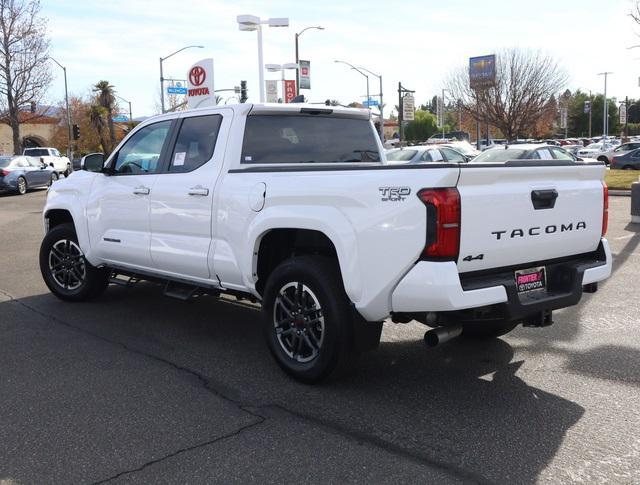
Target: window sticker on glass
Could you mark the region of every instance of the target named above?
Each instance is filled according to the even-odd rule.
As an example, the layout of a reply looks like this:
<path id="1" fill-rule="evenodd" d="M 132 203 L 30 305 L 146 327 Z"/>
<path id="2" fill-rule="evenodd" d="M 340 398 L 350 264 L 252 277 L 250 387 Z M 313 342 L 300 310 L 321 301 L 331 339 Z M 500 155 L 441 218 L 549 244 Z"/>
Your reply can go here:
<path id="1" fill-rule="evenodd" d="M 183 166 L 185 162 L 185 160 L 186 152 L 176 152 L 174 158 L 173 165 L 176 166 Z"/>
<path id="2" fill-rule="evenodd" d="M 249 162 L 252 161 L 252 156 L 246 156 L 245 155 L 244 160 Z"/>

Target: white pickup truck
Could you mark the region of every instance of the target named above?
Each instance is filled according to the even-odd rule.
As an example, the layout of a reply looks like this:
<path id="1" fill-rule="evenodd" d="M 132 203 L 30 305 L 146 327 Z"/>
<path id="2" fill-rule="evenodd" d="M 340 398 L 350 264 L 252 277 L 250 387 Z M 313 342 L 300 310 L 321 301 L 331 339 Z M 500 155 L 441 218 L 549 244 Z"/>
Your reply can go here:
<path id="1" fill-rule="evenodd" d="M 39 158 L 43 163 L 54 168 L 59 174 L 64 174 L 67 178 L 72 170 L 72 166 L 68 157 L 62 156 L 58 150 L 54 148 L 42 147 L 35 147 L 33 148 L 25 148 L 23 151 L 23 155 Z"/>
<path id="2" fill-rule="evenodd" d="M 46 233 L 40 251 L 41 274 L 51 291 L 63 300 L 78 301 L 95 297 L 110 284 L 132 284 L 140 279 L 161 282 L 166 294 L 186 299 L 201 294 L 228 294 L 262 303 L 266 340 L 278 364 L 289 374 L 305 382 L 317 382 L 349 366 L 351 357 L 378 345 L 383 320 L 402 322 L 417 320 L 432 328 L 424 337 L 432 345 L 456 336 L 489 337 L 504 334 L 519 324 L 536 327 L 551 324 L 552 310 L 578 304 L 584 292 L 594 292 L 611 271 L 611 255 L 606 238 L 608 197 L 603 164 L 555 160 L 529 160 L 490 164 L 429 163 L 413 165 L 388 165 L 367 110 L 291 105 L 241 104 L 159 115 L 138 125 L 106 161 L 100 153 L 83 158 L 83 169 L 51 187 L 43 214 Z"/>

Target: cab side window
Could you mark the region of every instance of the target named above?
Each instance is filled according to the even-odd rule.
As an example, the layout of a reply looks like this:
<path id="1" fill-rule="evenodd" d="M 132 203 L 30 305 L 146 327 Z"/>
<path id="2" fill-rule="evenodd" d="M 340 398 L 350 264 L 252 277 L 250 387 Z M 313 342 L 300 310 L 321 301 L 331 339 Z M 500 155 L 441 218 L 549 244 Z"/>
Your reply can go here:
<path id="1" fill-rule="evenodd" d="M 159 167 L 159 161 L 163 147 L 167 140 L 171 125 L 171 121 L 167 120 L 146 126 L 135 133 L 130 137 L 115 156 L 111 164 L 113 173 L 117 175 L 147 174 L 156 173 Z"/>
<path id="2" fill-rule="evenodd" d="M 206 163 L 212 158 L 216 142 L 222 119 L 222 115 L 208 115 L 204 116 L 190 117 L 184 119 L 181 126 L 171 158 L 169 172 L 190 172 L 200 167 Z"/>

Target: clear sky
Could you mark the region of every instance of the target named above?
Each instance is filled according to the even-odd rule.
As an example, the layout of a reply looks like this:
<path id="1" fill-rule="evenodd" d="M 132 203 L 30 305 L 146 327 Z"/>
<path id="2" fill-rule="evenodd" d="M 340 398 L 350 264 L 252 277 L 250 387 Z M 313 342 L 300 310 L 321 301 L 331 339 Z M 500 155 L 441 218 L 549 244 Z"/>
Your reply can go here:
<path id="1" fill-rule="evenodd" d="M 290 28 L 264 28 L 265 63 L 294 62 L 294 34 L 307 26 L 322 25 L 325 31 L 309 30 L 300 37 L 300 57 L 311 61 L 311 90 L 305 93 L 311 102 L 337 98 L 344 103 L 363 99 L 366 91 L 365 79 L 356 72 L 332 61 L 339 58 L 383 75 L 385 102 L 390 107 L 397 104 L 398 82 L 415 91 L 418 104 L 426 101 L 443 87 L 443 80 L 454 66 L 467 63 L 468 57 L 486 54 L 508 47 L 539 49 L 555 57 L 566 70 L 570 79 L 568 88 L 603 92 L 603 79 L 599 72 L 610 71 L 608 96 L 640 98 L 640 49 L 627 50 L 628 45 L 640 44 L 640 28 L 636 28 L 628 14 L 633 5 L 632 0 L 535 0 L 436 1 L 288 0 L 251 1 L 188 0 L 43 0 L 43 15 L 48 17 L 53 56 L 67 67 L 70 93 L 87 94 L 93 84 L 104 78 L 116 86 L 117 94 L 132 101 L 134 117 L 153 114 L 159 102 L 159 58 L 189 44 L 205 45 L 204 49 L 187 50 L 165 61 L 165 77 L 183 78 L 192 63 L 206 57 L 215 58 L 215 89 L 231 88 L 244 78 L 248 83 L 250 100 L 258 101 L 257 33 L 239 31 L 235 17 L 240 14 L 251 14 L 263 17 L 290 17 Z M 64 91 L 61 69 L 55 67 L 56 78 L 47 100 L 53 103 L 63 99 Z M 378 80 L 371 78 L 371 93 L 378 93 Z M 266 73 L 266 79 L 279 79 L 279 73 Z"/>

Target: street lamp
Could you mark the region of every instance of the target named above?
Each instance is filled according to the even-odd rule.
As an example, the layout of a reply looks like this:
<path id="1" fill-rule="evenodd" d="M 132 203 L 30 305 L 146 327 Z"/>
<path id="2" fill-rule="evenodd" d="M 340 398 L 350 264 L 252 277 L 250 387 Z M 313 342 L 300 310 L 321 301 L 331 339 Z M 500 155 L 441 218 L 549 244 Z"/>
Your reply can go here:
<path id="1" fill-rule="evenodd" d="M 380 115 L 380 126 L 379 131 L 382 142 L 384 142 L 384 126 L 383 103 L 383 97 L 382 76 L 374 73 L 366 68 L 360 67 L 360 69 L 367 72 L 375 77 L 379 78 L 379 87 L 380 91 L 379 93 L 380 103 L 379 107 Z"/>
<path id="2" fill-rule="evenodd" d="M 161 97 L 161 107 L 162 113 L 165 113 L 164 100 L 164 88 L 163 65 L 163 61 L 175 55 L 184 50 L 191 48 L 204 48 L 204 46 L 198 45 L 190 45 L 182 48 L 164 57 L 159 57 L 160 69 L 160 75 Z"/>
<path id="3" fill-rule="evenodd" d="M 129 121 L 132 122 L 133 122 L 132 113 L 131 102 L 115 94 L 114 95 L 115 97 L 119 99 L 128 103 L 129 107 Z"/>
<path id="4" fill-rule="evenodd" d="M 62 68 L 64 73 L 65 95 L 65 99 L 67 115 L 68 133 L 68 139 L 67 156 L 71 161 L 72 157 L 72 152 L 71 148 L 72 140 L 72 132 L 71 117 L 69 105 L 68 93 L 67 76 L 66 67 L 61 65 L 59 62 L 52 57 L 48 57 L 61 68 Z"/>
<path id="5" fill-rule="evenodd" d="M 369 93 L 369 76 L 353 65 L 345 61 L 338 60 L 334 60 L 335 63 L 341 63 L 349 66 L 354 70 L 361 74 L 362 75 L 366 78 L 366 84 L 367 108 L 369 108 L 369 102 L 370 98 Z"/>
<path id="6" fill-rule="evenodd" d="M 286 99 L 285 86 L 285 71 L 288 70 L 295 69 L 297 73 L 299 67 L 298 63 L 286 63 L 284 64 L 266 64 L 265 67 L 269 72 L 281 72 L 282 96 L 283 101 L 287 100 Z"/>
<path id="7" fill-rule="evenodd" d="M 237 15 L 237 22 L 241 31 L 257 31 L 258 35 L 258 53 L 259 75 L 259 84 L 260 102 L 265 103 L 264 69 L 262 37 L 262 25 L 267 25 L 270 27 L 289 27 L 289 18 L 270 18 L 266 20 L 263 20 L 256 16 L 252 15 Z"/>
<path id="8" fill-rule="evenodd" d="M 324 30 L 324 27 L 320 26 L 310 26 L 305 28 L 301 31 L 295 34 L 295 60 L 296 64 L 299 64 L 299 38 L 306 30 L 315 29 L 320 30 Z M 296 73 L 296 95 L 300 95 L 300 86 L 299 88 L 300 81 L 299 70 Z"/>
<path id="9" fill-rule="evenodd" d="M 611 72 L 602 72 L 597 75 L 604 75 L 604 93 L 603 124 L 603 143 L 608 135 L 608 117 L 607 94 L 607 79 L 609 74 L 614 74 Z"/>
<path id="10" fill-rule="evenodd" d="M 450 92 L 450 90 L 443 88 L 442 91 L 442 105 L 441 114 L 442 134 L 442 138 L 444 142 L 445 136 L 445 92 Z M 487 145 L 488 143 L 488 128 L 487 130 Z"/>

